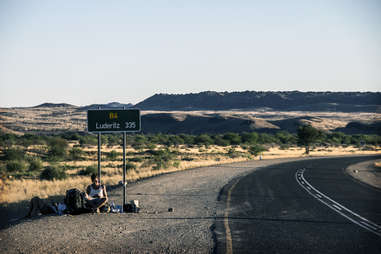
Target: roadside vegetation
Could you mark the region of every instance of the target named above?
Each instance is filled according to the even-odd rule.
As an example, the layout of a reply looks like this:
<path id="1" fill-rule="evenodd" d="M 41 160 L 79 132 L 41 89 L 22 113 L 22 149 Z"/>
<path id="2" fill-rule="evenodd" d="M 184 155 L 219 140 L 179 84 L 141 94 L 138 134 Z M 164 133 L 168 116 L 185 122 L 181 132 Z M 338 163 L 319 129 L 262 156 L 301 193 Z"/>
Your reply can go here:
<path id="1" fill-rule="evenodd" d="M 281 131 L 273 134 L 252 132 L 236 133 L 191 135 L 187 134 L 174 135 L 168 134 L 139 134 L 127 136 L 127 179 L 131 181 L 167 172 L 183 170 L 188 168 L 222 163 L 265 158 L 286 157 L 296 157 L 310 154 L 315 155 L 324 155 L 329 154 L 339 147 L 350 153 L 367 152 L 377 152 L 381 142 L 381 137 L 377 135 L 347 135 L 343 133 L 327 133 L 319 131 L 309 126 L 301 126 L 296 134 Z M 35 195 L 44 197 L 61 194 L 67 189 L 74 187 L 83 188 L 89 183 L 89 175 L 97 171 L 97 136 L 85 133 L 75 133 L 69 132 L 56 135 L 37 135 L 27 134 L 20 136 L 0 132 L 0 203 L 17 201 L 27 199 Z M 116 184 L 121 180 L 122 170 L 122 140 L 121 135 L 102 135 L 102 181 L 107 184 Z"/>

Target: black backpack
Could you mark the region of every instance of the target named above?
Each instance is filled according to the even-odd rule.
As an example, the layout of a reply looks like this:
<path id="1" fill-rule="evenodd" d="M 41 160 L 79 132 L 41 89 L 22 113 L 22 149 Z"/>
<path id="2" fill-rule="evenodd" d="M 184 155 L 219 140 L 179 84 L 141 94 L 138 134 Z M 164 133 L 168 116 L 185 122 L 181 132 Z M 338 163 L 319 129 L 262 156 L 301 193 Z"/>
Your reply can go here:
<path id="1" fill-rule="evenodd" d="M 86 212 L 89 210 L 86 204 L 87 202 L 85 197 L 85 193 L 77 189 L 71 189 L 66 191 L 66 195 L 64 201 L 70 214 L 78 214 Z"/>

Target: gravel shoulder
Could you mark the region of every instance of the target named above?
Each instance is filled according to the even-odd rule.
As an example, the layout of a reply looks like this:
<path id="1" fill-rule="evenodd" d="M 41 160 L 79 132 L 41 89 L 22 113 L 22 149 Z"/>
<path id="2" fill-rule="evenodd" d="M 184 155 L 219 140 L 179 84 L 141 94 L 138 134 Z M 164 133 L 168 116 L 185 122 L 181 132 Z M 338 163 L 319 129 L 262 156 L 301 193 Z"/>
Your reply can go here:
<path id="1" fill-rule="evenodd" d="M 224 210 L 224 202 L 217 201 L 220 190 L 234 178 L 245 175 L 259 168 L 270 165 L 295 160 L 295 158 L 244 162 L 199 168 L 160 176 L 129 185 L 127 189 L 127 200 L 138 199 L 142 210 L 137 214 L 85 214 L 74 216 L 42 216 L 36 219 L 26 220 L 0 231 L 0 253 L 133 253 L 212 253 L 214 246 L 212 227 L 216 217 Z M 122 187 L 109 191 L 110 200 L 118 204 L 122 204 Z M 173 208 L 172 212 L 168 212 L 168 208 Z"/>
<path id="2" fill-rule="evenodd" d="M 381 190 L 381 169 L 375 167 L 374 164 L 376 161 L 380 161 L 379 159 L 377 160 L 372 160 L 363 162 L 349 166 L 345 171 L 355 179 L 361 182 L 369 185 L 379 189 Z"/>

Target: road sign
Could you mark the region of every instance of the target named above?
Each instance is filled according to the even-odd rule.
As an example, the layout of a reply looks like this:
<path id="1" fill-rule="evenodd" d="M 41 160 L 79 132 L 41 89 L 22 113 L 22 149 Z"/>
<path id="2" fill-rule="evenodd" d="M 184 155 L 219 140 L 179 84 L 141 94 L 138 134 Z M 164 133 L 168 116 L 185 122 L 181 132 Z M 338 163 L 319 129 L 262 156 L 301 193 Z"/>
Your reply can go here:
<path id="1" fill-rule="evenodd" d="M 111 109 L 100 109 L 98 110 L 88 110 L 87 118 L 88 120 L 88 131 L 91 132 L 100 133 L 123 132 L 135 132 L 140 131 L 141 125 L 140 110 L 136 109 L 115 110 Z"/>

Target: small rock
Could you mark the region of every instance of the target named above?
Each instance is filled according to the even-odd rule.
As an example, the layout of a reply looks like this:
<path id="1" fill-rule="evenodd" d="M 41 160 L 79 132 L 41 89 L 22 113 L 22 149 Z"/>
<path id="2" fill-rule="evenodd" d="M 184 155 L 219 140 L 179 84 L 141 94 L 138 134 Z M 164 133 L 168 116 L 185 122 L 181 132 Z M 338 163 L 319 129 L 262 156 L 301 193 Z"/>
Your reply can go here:
<path id="1" fill-rule="evenodd" d="M 173 212 L 175 210 L 172 208 L 168 208 L 168 212 Z"/>
<path id="2" fill-rule="evenodd" d="M 357 173 L 360 172 L 356 169 L 352 171 L 355 173 Z"/>

